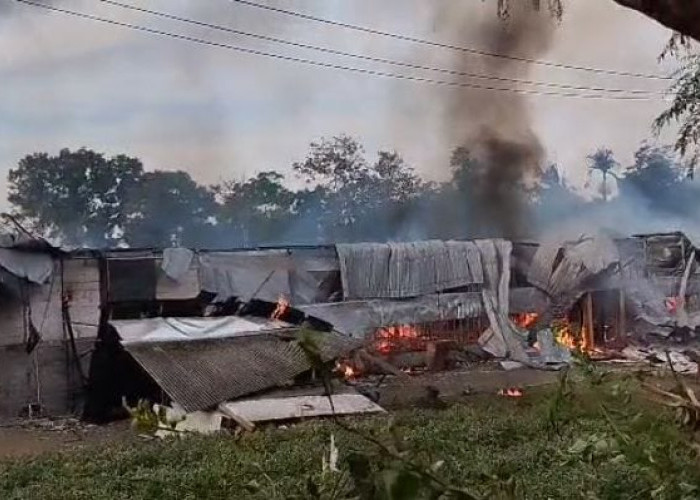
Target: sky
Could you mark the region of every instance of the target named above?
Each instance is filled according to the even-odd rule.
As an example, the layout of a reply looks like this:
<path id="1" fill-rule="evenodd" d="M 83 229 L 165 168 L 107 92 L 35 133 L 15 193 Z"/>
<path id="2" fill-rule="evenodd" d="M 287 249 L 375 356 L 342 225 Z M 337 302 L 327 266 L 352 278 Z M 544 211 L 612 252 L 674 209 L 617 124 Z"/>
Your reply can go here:
<path id="1" fill-rule="evenodd" d="M 109 155 L 122 153 L 140 158 L 148 169 L 186 170 L 202 184 L 244 179 L 267 169 L 291 175 L 291 163 L 303 160 L 311 141 L 343 133 L 358 137 L 372 158 L 378 149 L 396 150 L 425 178 L 441 181 L 447 177 L 450 152 L 456 146 L 446 128 L 450 88 L 313 67 L 185 42 L 49 12 L 7 0 L 0 0 L 0 208 L 6 208 L 7 174 L 24 155 L 39 151 L 55 154 L 62 148 L 87 147 Z M 640 142 L 651 139 L 651 123 L 667 104 L 661 96 L 645 101 L 592 100 L 551 96 L 527 97 L 532 124 L 550 160 L 558 163 L 571 184 L 582 187 L 587 175 L 585 156 L 601 146 L 611 147 L 622 165 L 629 165 Z M 636 12 L 618 6 L 611 0 L 567 0 L 565 14 L 543 59 L 568 64 L 652 74 L 667 74 L 673 67 L 657 60 L 671 32 Z M 455 57 L 451 51 L 346 30 L 271 13 L 225 0 L 122 0 L 127 3 L 211 23 L 292 40 L 401 61 L 449 67 Z M 266 4 L 397 33 L 449 43 L 452 31 L 446 28 L 449 0 L 281 0 L 259 0 Z M 445 75 L 392 67 L 291 48 L 124 10 L 95 0 L 54 0 L 54 5 L 117 20 L 222 43 L 361 68 L 445 79 Z M 541 81 L 612 88 L 664 90 L 667 82 L 563 70 L 527 64 L 517 75 Z M 495 0 L 460 0 L 469 4 L 469 18 L 458 43 L 480 48 L 478 36 L 470 42 L 471 28 L 496 15 Z M 473 90 L 479 100 L 499 99 L 500 92 Z M 673 141 L 672 130 L 661 141 Z"/>

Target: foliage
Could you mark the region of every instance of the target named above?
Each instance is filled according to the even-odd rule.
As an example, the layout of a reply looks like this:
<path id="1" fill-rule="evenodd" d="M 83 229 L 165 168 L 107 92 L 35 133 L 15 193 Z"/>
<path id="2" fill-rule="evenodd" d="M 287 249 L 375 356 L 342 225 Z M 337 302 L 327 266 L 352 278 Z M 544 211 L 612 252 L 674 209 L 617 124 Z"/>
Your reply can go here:
<path id="1" fill-rule="evenodd" d="M 207 189 L 198 185 L 185 172 L 145 172 L 139 159 L 119 155 L 108 159 L 101 154 L 85 149 L 74 151 L 63 149 L 56 157 L 41 152 L 21 159 L 17 168 L 9 172 L 10 193 L 8 198 L 18 214 L 33 230 L 51 237 L 68 246 L 112 247 L 124 244 L 135 246 L 171 246 L 175 244 L 196 245 L 206 239 L 209 218 L 214 214 L 214 195 Z"/>
<path id="2" fill-rule="evenodd" d="M 695 162 L 698 158 L 698 144 L 700 144 L 700 55 L 687 55 L 682 58 L 683 67 L 675 73 L 675 81 L 670 90 L 674 96 L 670 107 L 657 118 L 654 124 L 654 128 L 657 133 L 670 124 L 678 123 L 680 126 L 676 143 L 676 149 L 683 155 L 689 154 Z"/>
<path id="3" fill-rule="evenodd" d="M 292 170 L 312 188 L 301 192 L 297 207 L 301 220 L 313 219 L 321 229 L 320 239 L 328 241 L 350 240 L 361 234 L 370 239 L 385 237 L 394 228 L 399 226 L 406 215 L 412 213 L 414 205 L 431 186 L 423 182 L 396 152 L 379 151 L 376 163 L 372 164 L 365 159 L 363 147 L 353 138 L 343 135 L 311 144 L 310 152 L 303 162 L 294 163 Z"/>
<path id="4" fill-rule="evenodd" d="M 18 167 L 9 171 L 9 200 L 25 221 L 41 233 L 58 239 L 67 245 L 81 245 L 98 246 L 113 245 L 118 239 L 114 234 L 125 222 L 125 206 L 127 193 L 134 187 L 143 172 L 143 166 L 139 160 L 122 155 L 107 159 L 103 155 L 84 149 L 73 151 L 63 148 L 56 157 L 42 152 L 27 156 L 19 161 Z"/>
<path id="5" fill-rule="evenodd" d="M 146 171 L 137 159 L 119 156 L 109 159 L 90 150 L 62 151 L 56 158 L 44 153 L 26 156 L 10 174 L 10 200 L 17 215 L 29 228 L 65 245 L 155 247 L 181 245 L 199 248 L 255 247 L 264 245 L 313 244 L 334 242 L 439 239 L 500 236 L 483 216 L 488 173 L 486 164 L 476 160 L 468 147 L 455 148 L 449 163 L 450 178 L 441 184 L 425 182 L 397 152 L 379 151 L 375 160 L 370 162 L 357 140 L 343 135 L 313 143 L 306 159 L 293 165 L 294 174 L 304 183 L 304 188 L 292 190 L 283 174 L 273 171 L 260 172 L 253 177 L 210 187 L 200 185 L 184 172 Z M 543 167 L 539 182 L 527 186 L 519 182 L 507 187 L 508 197 L 524 200 L 517 208 L 532 209 L 541 227 L 548 227 L 570 218 L 589 215 L 597 221 L 618 213 L 627 213 L 631 223 L 638 223 L 639 207 L 668 215 L 695 218 L 700 212 L 696 186 L 691 181 L 692 172 L 681 165 L 669 147 L 643 144 L 636 154 L 634 164 L 621 171 L 611 150 L 601 148 L 589 157 L 591 169 L 616 178 L 619 194 L 605 208 L 584 199 L 567 184 L 558 165 Z M 536 236 L 536 226 L 529 223 L 526 229 Z"/>
<path id="6" fill-rule="evenodd" d="M 260 241 L 269 242 L 281 237 L 284 233 L 294 214 L 295 194 L 283 185 L 284 177 L 279 173 L 272 171 L 258 173 L 255 177 L 244 181 L 228 181 L 216 188 L 221 203 L 218 213 L 218 222 L 226 227 L 229 236 L 224 242 L 230 246 L 251 246 Z"/>
<path id="7" fill-rule="evenodd" d="M 621 199 L 643 199 L 649 208 L 657 212 L 681 214 L 691 217 L 696 206 L 695 201 L 697 194 L 695 186 L 690 182 L 692 175 L 676 158 L 672 148 L 665 146 L 652 146 L 645 143 L 635 154 L 635 163 L 626 170 L 624 177 L 618 179 L 618 186 L 620 191 Z"/>
<path id="8" fill-rule="evenodd" d="M 155 245 L 163 247 L 178 246 L 197 247 L 208 240 L 207 231 L 211 229 L 210 219 L 215 213 L 214 195 L 207 189 L 198 185 L 187 173 L 180 171 L 170 172 L 156 171 L 144 173 L 127 194 L 126 205 L 127 219 L 124 224 L 125 241 L 131 246 L 140 247 Z"/>
<path id="9" fill-rule="evenodd" d="M 597 170 L 605 175 L 611 173 L 620 164 L 615 160 L 613 151 L 604 147 L 599 149 L 587 157 L 589 161 L 589 168 L 592 170 Z"/>
<path id="10" fill-rule="evenodd" d="M 617 428 L 641 441 L 643 447 L 662 467 L 667 480 L 690 490 L 699 480 L 695 453 L 688 449 L 686 435 L 673 424 L 672 414 L 645 400 L 632 379 L 628 382 L 632 400 L 623 407 L 612 391 L 619 380 L 609 380 L 601 387 L 573 381 L 569 401 L 564 408 L 569 417 L 560 421 L 559 434 L 552 431 L 548 422 L 552 389 L 528 389 L 524 398 L 515 401 L 490 395 L 470 396 L 468 402 L 440 410 L 397 411 L 390 426 L 385 417 L 345 419 L 348 425 L 383 442 L 394 443 L 401 450 L 409 450 L 413 461 L 452 484 L 476 490 L 483 498 L 508 498 L 508 491 L 517 490 L 510 498 L 587 498 L 650 498 L 650 492 L 660 485 L 644 468 L 648 461 L 643 454 L 626 457 L 635 450 L 618 443 L 626 458 L 613 460 L 617 454 L 598 455 L 591 461 L 584 450 L 575 458 L 579 438 L 590 444 L 595 439 L 618 439 L 600 408 L 601 401 L 606 404 Z M 332 496 L 334 487 L 345 492 L 355 449 L 377 458 L 376 447 L 350 433 L 340 432 L 334 422 L 313 420 L 294 425 L 286 429 L 264 428 L 235 440 L 225 436 L 208 437 L 192 436 L 182 440 L 119 443 L 0 464 L 0 498 L 14 499 L 59 498 L 66 499 L 156 498 L 161 499 L 227 498 L 269 499 L 348 498 L 342 495 Z M 323 473 L 321 463 L 332 432 L 340 452 L 339 473 Z M 369 462 L 370 470 L 393 470 L 389 459 Z M 354 466 L 358 477 L 370 477 L 362 460 Z M 658 498 L 673 498 L 670 490 Z"/>
<path id="11" fill-rule="evenodd" d="M 586 156 L 589 163 L 589 171 L 596 171 L 601 173 L 603 177 L 603 182 L 601 188 L 601 192 L 603 201 L 607 201 L 609 192 L 608 187 L 608 176 L 614 176 L 616 179 L 615 169 L 620 165 L 615 159 L 612 150 L 603 147 L 598 149 L 593 154 Z"/>

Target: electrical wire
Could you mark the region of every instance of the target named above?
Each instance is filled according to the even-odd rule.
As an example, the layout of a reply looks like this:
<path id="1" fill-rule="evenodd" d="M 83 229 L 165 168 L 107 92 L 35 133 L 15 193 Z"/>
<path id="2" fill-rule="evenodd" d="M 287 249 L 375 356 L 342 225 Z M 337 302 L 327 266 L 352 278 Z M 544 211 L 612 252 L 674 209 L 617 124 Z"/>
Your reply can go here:
<path id="1" fill-rule="evenodd" d="M 240 4 L 270 11 L 307 20 L 361 32 L 424 45 L 457 51 L 474 55 L 512 60 L 519 62 L 569 70 L 583 71 L 604 74 L 658 80 L 671 80 L 673 77 L 665 76 L 616 70 L 576 65 L 510 55 L 462 46 L 439 42 L 380 30 L 358 25 L 336 21 L 267 5 L 248 0 L 227 0 Z"/>
<path id="2" fill-rule="evenodd" d="M 519 94 L 539 96 L 552 96 L 572 98 L 605 100 L 646 101 L 658 99 L 642 96 L 626 95 L 585 94 L 577 92 L 564 93 L 500 87 L 493 87 L 484 85 L 434 79 L 354 67 L 308 59 L 290 56 L 222 43 L 156 29 L 97 16 L 28 0 L 13 0 L 19 3 L 71 16 L 138 31 L 190 42 L 202 45 L 225 49 L 247 54 L 265 57 L 271 59 L 298 63 L 306 65 L 341 70 L 353 73 L 435 85 L 456 88 L 465 88 L 478 90 L 507 92 Z"/>
<path id="3" fill-rule="evenodd" d="M 455 76 L 459 76 L 477 79 L 521 84 L 551 88 L 597 92 L 632 94 L 650 94 L 665 95 L 665 91 L 581 86 L 550 82 L 537 81 L 525 79 L 503 77 L 480 73 L 466 72 L 437 67 L 408 63 L 389 59 L 342 51 L 330 48 L 282 39 L 257 33 L 249 32 L 183 17 L 159 11 L 144 8 L 112 0 L 97 0 L 103 3 L 125 9 L 144 13 L 158 17 L 206 28 L 275 43 L 337 55 L 362 60 L 412 69 L 436 72 Z"/>

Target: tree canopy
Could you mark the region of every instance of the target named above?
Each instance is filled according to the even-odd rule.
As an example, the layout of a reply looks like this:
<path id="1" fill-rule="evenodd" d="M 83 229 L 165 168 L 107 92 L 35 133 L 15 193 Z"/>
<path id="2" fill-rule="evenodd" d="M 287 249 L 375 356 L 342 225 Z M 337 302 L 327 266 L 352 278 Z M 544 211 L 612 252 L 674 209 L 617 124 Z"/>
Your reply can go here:
<path id="1" fill-rule="evenodd" d="M 700 3 L 695 0 L 612 0 L 619 5 L 639 12 L 672 30 L 700 42 Z M 554 15 L 561 18 L 564 8 L 564 0 L 547 0 L 547 7 Z M 508 17 L 511 5 L 516 0 L 498 0 L 498 13 L 503 17 Z M 535 9 L 541 9 L 542 0 L 530 0 Z"/>
<path id="2" fill-rule="evenodd" d="M 143 174 L 143 166 L 139 160 L 121 155 L 107 159 L 101 154 L 84 149 L 72 152 L 65 148 L 56 156 L 51 156 L 46 153 L 38 153 L 27 156 L 19 161 L 18 167 L 9 172 L 9 201 L 18 211 L 25 220 L 30 220 L 33 226 L 41 232 L 58 239 L 67 245 L 108 246 L 118 242 L 116 234 L 126 223 L 126 196 Z"/>
<path id="3" fill-rule="evenodd" d="M 451 177 L 443 183 L 426 182 L 394 151 L 378 151 L 375 159 L 369 159 L 360 143 L 352 137 L 340 136 L 313 142 L 305 159 L 292 165 L 290 170 L 303 187 L 293 190 L 284 175 L 275 171 L 262 171 L 250 178 L 225 182 L 217 186 L 202 186 L 183 171 L 146 171 L 138 159 L 120 155 L 111 158 L 87 149 L 61 151 L 55 156 L 40 152 L 24 157 L 10 173 L 10 201 L 15 213 L 28 227 L 64 245 L 98 247 L 165 247 L 180 245 L 198 248 L 248 247 L 279 244 L 310 244 L 345 241 L 370 241 L 497 236 L 493 227 L 484 227 L 480 194 L 486 173 L 485 165 L 476 160 L 467 146 L 454 149 L 449 163 Z M 677 217 L 694 218 L 700 215 L 700 193 L 671 146 L 641 145 L 632 165 L 620 169 L 612 151 L 602 147 L 589 155 L 590 167 L 608 174 L 614 171 L 618 189 L 614 196 L 597 198 L 590 192 L 577 191 L 567 184 L 559 165 L 541 165 L 541 175 L 535 186 L 515 185 L 510 188 L 524 202 L 519 209 L 533 212 L 526 229 L 534 237 L 539 229 L 573 217 L 601 218 L 604 213 L 629 212 L 629 228 L 646 222 L 640 210 L 653 209 L 654 213 Z"/>

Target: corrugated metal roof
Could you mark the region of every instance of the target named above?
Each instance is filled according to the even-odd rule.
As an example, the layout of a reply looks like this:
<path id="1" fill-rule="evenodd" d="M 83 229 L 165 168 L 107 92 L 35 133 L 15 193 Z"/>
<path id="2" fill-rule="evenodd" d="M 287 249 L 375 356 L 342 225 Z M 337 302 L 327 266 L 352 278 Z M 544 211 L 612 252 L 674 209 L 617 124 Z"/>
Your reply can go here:
<path id="1" fill-rule="evenodd" d="M 305 355 L 292 336 L 270 334 L 241 337 L 202 340 L 128 344 L 123 346 L 169 396 L 188 412 L 212 408 L 221 402 L 234 399 L 270 388 L 281 386 L 298 375 L 310 369 Z M 357 341 L 332 333 L 319 335 L 319 345 L 324 360 L 331 360 L 348 352 L 359 345 Z"/>
<path id="2" fill-rule="evenodd" d="M 447 241 L 431 240 L 430 241 L 399 243 L 374 243 L 340 244 L 336 245 L 345 300 L 368 299 L 404 298 L 414 297 L 466 286 L 472 284 L 483 284 L 485 279 L 483 266 L 490 263 L 484 261 L 484 250 L 492 248 L 486 241 Z"/>
<path id="3" fill-rule="evenodd" d="M 477 318 L 483 314 L 481 294 L 477 292 L 436 294 L 401 300 L 382 300 L 350 301 L 299 306 L 299 309 L 312 316 L 332 324 L 337 331 L 360 338 L 376 331 L 376 329 L 385 326 L 427 323 L 451 319 Z"/>

